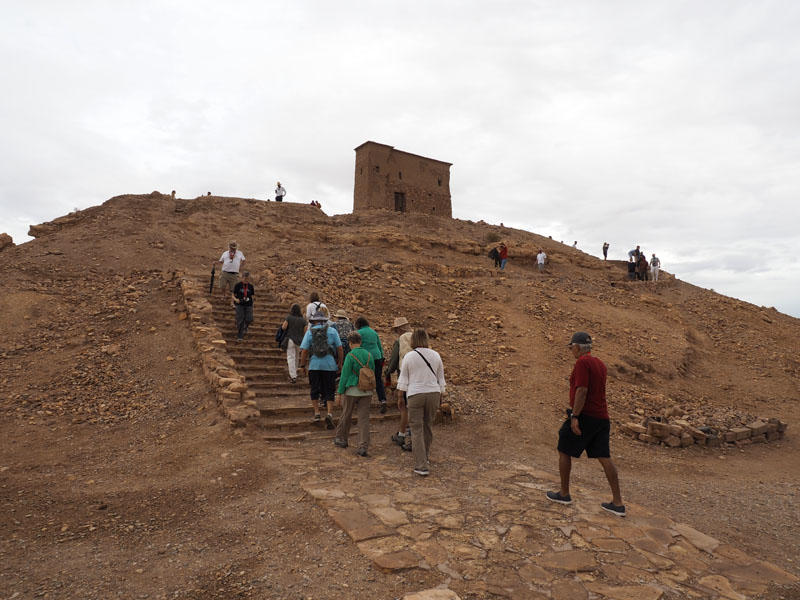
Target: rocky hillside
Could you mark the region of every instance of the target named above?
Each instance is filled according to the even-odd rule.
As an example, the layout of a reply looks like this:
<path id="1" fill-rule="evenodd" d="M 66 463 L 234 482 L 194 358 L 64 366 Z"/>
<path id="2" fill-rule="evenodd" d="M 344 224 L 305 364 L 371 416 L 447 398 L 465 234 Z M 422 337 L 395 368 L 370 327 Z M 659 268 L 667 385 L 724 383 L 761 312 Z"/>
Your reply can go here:
<path id="1" fill-rule="evenodd" d="M 332 308 L 365 315 L 389 345 L 391 319 L 398 314 L 428 329 L 445 359 L 455 402 L 462 414 L 512 415 L 536 409 L 555 419 L 560 414 L 570 357 L 564 346 L 572 330 L 587 330 L 595 337 L 595 353 L 609 364 L 611 410 L 615 417 L 657 412 L 677 404 L 687 410 L 744 421 L 755 415 L 793 417 L 800 392 L 800 320 L 664 276 L 660 282 L 627 282 L 623 263 L 602 261 L 535 233 L 473 222 L 381 212 L 330 217 L 312 206 L 218 197 L 183 200 L 157 194 L 117 196 L 100 205 L 31 228 L 34 241 L 2 250 L 0 267 L 11 284 L 2 298 L 0 385 L 4 411 L 26 417 L 65 413 L 76 419 L 117 420 L 148 412 L 152 402 L 195 363 L 190 348 L 179 345 L 185 324 L 175 318 L 182 309 L 176 287 L 176 273 L 206 275 L 231 238 L 239 242 L 260 293 L 285 303 L 301 302 L 315 289 Z M 506 274 L 498 274 L 485 252 L 495 240 L 505 240 L 511 251 Z M 532 257 L 543 247 L 551 262 L 543 275 L 535 271 Z"/>

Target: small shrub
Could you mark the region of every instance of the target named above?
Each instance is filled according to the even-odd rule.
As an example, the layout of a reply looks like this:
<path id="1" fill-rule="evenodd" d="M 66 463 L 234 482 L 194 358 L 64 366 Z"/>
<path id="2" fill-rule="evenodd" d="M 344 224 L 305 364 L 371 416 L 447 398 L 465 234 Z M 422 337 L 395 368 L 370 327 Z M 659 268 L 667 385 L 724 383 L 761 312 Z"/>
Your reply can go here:
<path id="1" fill-rule="evenodd" d="M 499 242 L 501 240 L 501 236 L 496 232 L 490 232 L 486 234 L 485 238 L 485 242 L 486 244 Z"/>

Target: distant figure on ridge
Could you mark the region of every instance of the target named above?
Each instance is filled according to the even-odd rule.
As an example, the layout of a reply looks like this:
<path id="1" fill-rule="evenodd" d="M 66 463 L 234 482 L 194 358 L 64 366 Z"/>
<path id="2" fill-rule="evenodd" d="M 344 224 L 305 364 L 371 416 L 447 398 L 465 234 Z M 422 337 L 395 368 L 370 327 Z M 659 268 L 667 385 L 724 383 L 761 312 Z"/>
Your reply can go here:
<path id="1" fill-rule="evenodd" d="M 357 410 L 359 433 L 357 455 L 365 458 L 368 454 L 368 448 L 370 437 L 370 430 L 369 419 L 372 390 L 361 389 L 366 386 L 361 382 L 359 373 L 362 368 L 371 369 L 374 375 L 375 369 L 373 357 L 369 352 L 361 347 L 361 335 L 355 331 L 351 331 L 349 335 L 349 345 L 352 349 L 345 358 L 342 367 L 337 393 L 336 402 L 337 406 L 342 405 L 342 414 L 337 427 L 334 442 L 337 447 L 344 448 L 348 447 L 348 440 L 353 411 Z M 373 389 L 375 381 L 365 382 L 370 384 Z"/>
<path id="2" fill-rule="evenodd" d="M 500 261 L 500 271 L 504 271 L 508 258 L 508 249 L 505 243 L 501 242 L 498 248 Z"/>
<path id="3" fill-rule="evenodd" d="M 538 270 L 541 274 L 544 270 L 547 257 L 546 253 L 540 248 L 536 256 L 537 266 Z"/>
<path id="4" fill-rule="evenodd" d="M 573 249 L 577 249 L 578 248 L 578 244 L 577 240 L 575 240 L 572 246 Z"/>
<path id="5" fill-rule="evenodd" d="M 176 192 L 177 191 L 173 190 L 171 192 L 171 197 L 173 200 L 176 199 Z"/>
<path id="6" fill-rule="evenodd" d="M 286 194 L 286 189 L 282 186 L 279 180 L 276 184 L 275 193 L 275 202 L 282 202 Z"/>
<path id="7" fill-rule="evenodd" d="M 604 259 L 604 260 L 608 260 L 607 259 L 608 250 L 610 246 L 608 242 L 604 242 L 602 248 Z"/>
<path id="8" fill-rule="evenodd" d="M 301 345 L 300 368 L 305 369 L 308 364 L 308 376 L 310 387 L 310 393 L 314 415 L 313 420 L 318 423 L 321 419 L 320 409 L 324 408 L 326 412 L 325 422 L 328 429 L 334 429 L 332 413 L 333 404 L 335 399 L 337 371 L 341 368 L 343 357 L 342 345 L 336 329 L 327 325 L 327 315 L 322 312 L 316 312 L 310 318 L 311 326 L 305 333 Z"/>
<path id="9" fill-rule="evenodd" d="M 240 269 L 246 260 L 242 252 L 237 249 L 237 244 L 234 240 L 229 243 L 229 250 L 223 253 L 219 260 L 213 263 L 222 265 L 219 281 L 219 286 L 222 297 L 226 297 L 226 290 L 232 293 L 234 287 L 238 282 Z"/>
<path id="10" fill-rule="evenodd" d="M 290 382 L 295 385 L 297 378 L 297 366 L 299 362 L 299 353 L 307 322 L 302 313 L 300 305 L 295 303 L 291 305 L 289 313 L 282 324 L 282 328 L 286 333 L 281 344 L 281 348 L 286 350 L 287 356 L 287 364 Z"/>
<path id="11" fill-rule="evenodd" d="M 596 458 L 601 463 L 612 492 L 612 501 L 600 504 L 604 510 L 621 518 L 627 514 L 622 502 L 617 470 L 611 458 L 609 445 L 610 423 L 606 400 L 606 366 L 601 360 L 591 355 L 592 339 L 587 332 L 575 332 L 568 346 L 576 361 L 570 376 L 569 404 L 568 415 L 559 432 L 558 450 L 559 458 L 560 490 L 546 492 L 547 499 L 562 504 L 571 504 L 570 487 L 570 477 L 573 458 L 579 458 L 585 450 L 589 458 Z"/>
<path id="12" fill-rule="evenodd" d="M 627 266 L 628 279 L 632 281 L 636 279 L 636 274 L 637 264 L 633 258 L 634 257 L 629 257 L 629 260 Z"/>
<path id="13" fill-rule="evenodd" d="M 408 320 L 404 317 L 396 317 L 391 328 L 398 335 L 398 339 L 394 341 L 388 362 L 385 369 L 385 388 L 391 389 L 391 377 L 393 373 L 397 372 L 399 376 L 403 359 L 411 349 L 411 330 Z M 412 447 L 410 429 L 408 425 L 408 405 L 406 392 L 395 389 L 394 394 L 401 417 L 398 432 L 391 436 L 391 440 L 399 445 L 403 450 L 410 451 Z"/>
<path id="14" fill-rule="evenodd" d="M 660 269 L 660 259 L 653 252 L 650 263 L 651 280 L 657 283 Z"/>
<path id="15" fill-rule="evenodd" d="M 253 321 L 253 308 L 254 286 L 249 281 L 250 273 L 247 271 L 243 271 L 241 277 L 241 281 L 235 284 L 232 294 L 236 312 L 237 341 L 242 341 L 249 326 Z"/>
<path id="16" fill-rule="evenodd" d="M 647 281 L 648 275 L 649 265 L 644 253 L 641 253 L 638 259 L 636 272 L 637 274 L 637 279 L 643 281 Z"/>
<path id="17" fill-rule="evenodd" d="M 640 247 L 638 244 L 636 247 L 628 252 L 628 256 L 629 260 L 633 258 L 634 262 L 638 262 L 639 257 L 641 253 Z"/>

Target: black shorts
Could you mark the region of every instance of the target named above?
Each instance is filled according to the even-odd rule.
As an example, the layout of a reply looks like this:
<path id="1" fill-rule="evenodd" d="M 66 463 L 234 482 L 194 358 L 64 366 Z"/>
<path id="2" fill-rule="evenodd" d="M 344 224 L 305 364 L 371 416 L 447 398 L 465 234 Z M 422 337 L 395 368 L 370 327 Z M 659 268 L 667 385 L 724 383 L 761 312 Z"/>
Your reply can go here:
<path id="1" fill-rule="evenodd" d="M 581 435 L 577 436 L 572 432 L 570 418 L 566 419 L 559 431 L 558 451 L 578 459 L 585 450 L 588 458 L 610 458 L 609 438 L 610 434 L 610 420 L 596 418 L 586 415 L 582 415 L 578 418 Z"/>
<path id="2" fill-rule="evenodd" d="M 308 373 L 310 388 L 310 395 L 312 400 L 321 398 L 323 402 L 333 402 L 335 398 L 336 385 L 335 384 L 337 371 L 309 370 Z"/>

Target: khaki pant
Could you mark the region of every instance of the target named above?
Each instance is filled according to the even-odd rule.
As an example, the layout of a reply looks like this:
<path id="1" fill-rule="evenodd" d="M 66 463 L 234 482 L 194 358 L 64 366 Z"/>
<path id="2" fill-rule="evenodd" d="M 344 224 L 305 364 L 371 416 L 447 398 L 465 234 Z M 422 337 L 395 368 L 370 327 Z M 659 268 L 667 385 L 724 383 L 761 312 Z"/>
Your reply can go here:
<path id="1" fill-rule="evenodd" d="M 412 452 L 416 469 L 429 469 L 429 455 L 433 437 L 431 425 L 433 421 L 435 413 L 438 409 L 440 404 L 440 392 L 430 392 L 428 393 L 415 394 L 407 397 L 409 418 L 409 423 L 412 435 Z"/>
<path id="2" fill-rule="evenodd" d="M 222 271 L 221 270 L 219 278 L 219 289 L 228 289 L 232 292 L 234 287 L 240 280 L 238 273 L 236 274 L 230 272 Z"/>
<path id="3" fill-rule="evenodd" d="M 358 448 L 367 451 L 370 438 L 369 418 L 371 399 L 371 394 L 366 396 L 357 396 L 343 395 L 343 411 L 336 430 L 335 437 L 340 440 L 348 441 L 354 407 L 357 411 L 359 432 L 358 444 Z"/>

